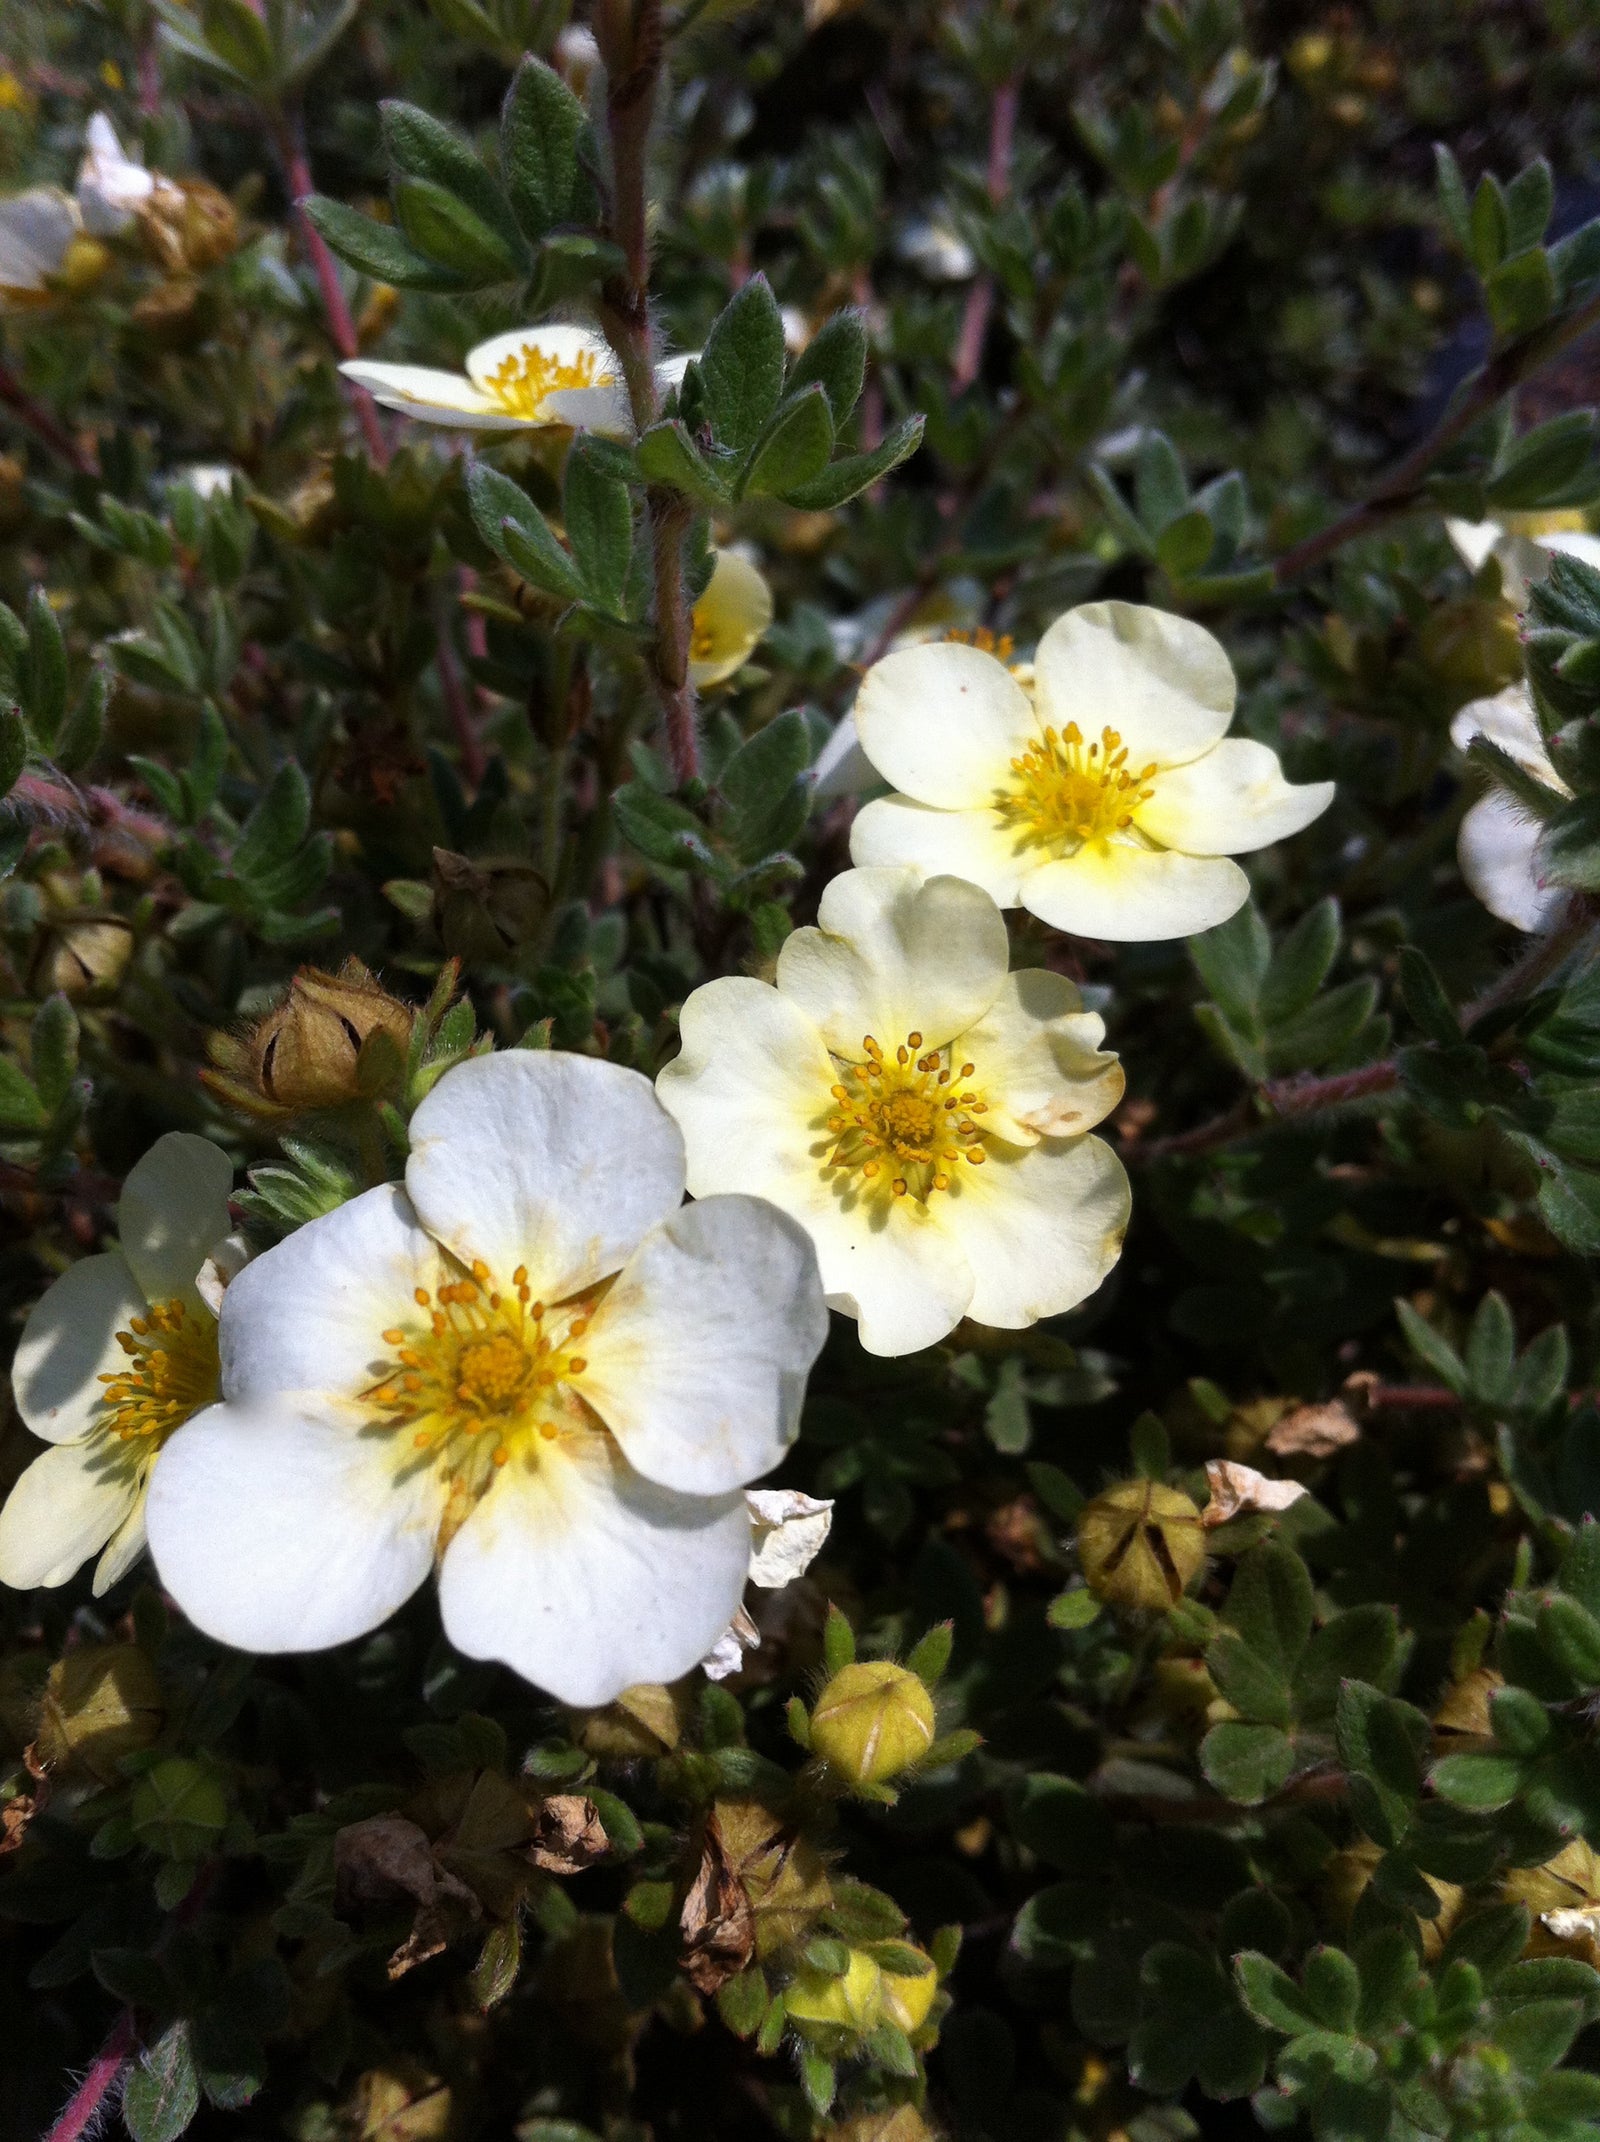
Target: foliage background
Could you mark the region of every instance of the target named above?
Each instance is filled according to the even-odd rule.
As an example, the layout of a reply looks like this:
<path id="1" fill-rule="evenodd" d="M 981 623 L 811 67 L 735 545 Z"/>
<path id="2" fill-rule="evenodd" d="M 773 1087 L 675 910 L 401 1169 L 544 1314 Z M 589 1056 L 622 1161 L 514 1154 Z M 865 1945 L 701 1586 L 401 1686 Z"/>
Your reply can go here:
<path id="1" fill-rule="evenodd" d="M 368 0 L 284 97 L 183 55 L 182 37 L 250 55 L 238 7 L 100 6 L 15 2 L 0 33 L 0 186 L 71 180 L 88 112 L 104 106 L 157 169 L 205 178 L 230 206 L 165 260 L 125 248 L 82 290 L 0 332 L 0 594 L 20 618 L 46 589 L 68 668 L 64 726 L 47 725 L 52 641 L 38 610 L 14 685 L 36 747 L 3 818 L 0 1288 L 10 1334 L 52 1273 L 96 1243 L 124 1172 L 161 1130 L 203 1127 L 257 1171 L 252 1217 L 269 1232 L 396 1163 L 360 1113 L 246 1117 L 200 1079 L 212 1034 L 242 1034 L 304 963 L 356 957 L 417 1003 L 456 955 L 477 1029 L 658 1066 L 695 980 L 760 965 L 845 860 L 849 802 L 811 802 L 796 773 L 921 598 L 955 589 L 954 617 L 1028 642 L 1069 603 L 1106 594 L 1190 610 L 1224 637 L 1244 682 L 1242 726 L 1340 794 L 1322 822 L 1253 866 L 1258 908 L 1193 946 L 1067 944 L 1014 916 L 1018 958 L 1062 964 L 1102 1002 L 1130 1081 L 1119 1129 L 1136 1188 L 1127 1254 L 1093 1302 L 1055 1326 L 880 1364 L 836 1327 L 785 1482 L 838 1498 L 830 1548 L 732 1706 L 688 1694 L 670 1719 L 573 1722 L 504 1674 L 450 1658 L 424 1598 L 372 1641 L 328 1658 L 244 1663 L 175 1628 L 141 1581 L 0 1599 L 0 1781 L 21 1848 L 0 1861 L 0 2131 L 40 2135 L 107 2032 L 136 2030 L 135 2132 L 301 2137 L 878 2135 L 1220 2137 L 1301 2119 L 1326 2135 L 1592 2133 L 1600 2042 L 1593 1937 L 1540 1929 L 1551 1900 L 1597 1910 L 1600 1577 L 1582 1520 L 1595 1507 L 1596 989 L 1581 971 L 1592 874 L 1542 969 L 1465 892 L 1452 851 L 1472 783 L 1447 745 L 1450 713 L 1519 674 L 1523 654 L 1494 581 L 1457 560 L 1441 512 L 1583 504 L 1600 489 L 1590 422 L 1597 346 L 1529 346 L 1588 301 L 1598 264 L 1569 254 L 1542 301 L 1440 203 L 1432 145 L 1447 143 L 1469 183 L 1549 159 L 1554 238 L 1594 210 L 1600 12 L 1587 0 L 1406 0 L 1366 7 L 692 3 L 677 10 L 652 148 L 653 303 L 668 347 L 693 350 L 753 269 L 809 321 L 864 307 L 872 354 L 854 444 L 924 413 L 917 456 L 837 512 L 754 499 L 723 519 L 760 550 L 779 615 L 750 669 L 702 710 L 705 790 L 680 791 L 719 868 L 685 869 L 652 799 L 674 788 L 640 645 L 516 587 L 475 526 L 453 442 L 384 421 L 386 468 L 354 422 L 291 187 L 372 208 L 387 186 L 378 100 L 414 102 L 487 148 L 517 56 L 552 52 L 568 11 L 549 0 Z M 918 1940 L 965 1929 L 936 2050 L 843 2047 L 834 2102 L 794 2048 L 743 2037 L 677 1970 L 677 1910 L 715 1794 L 783 1795 L 800 1767 L 783 1706 L 815 1684 L 828 1598 L 879 1654 L 954 1624 L 940 1717 L 984 1744 L 883 1807 L 809 1808 L 834 1868 L 891 1896 Z M 476 1773 L 524 1774 L 613 1794 L 608 1859 L 522 1894 L 520 1966 L 479 1962 L 484 1926 L 391 1986 L 382 1963 L 405 1924 L 337 1907 L 326 1850 L 341 1820 L 449 1796 Z M 1082 1499 L 1129 1475 L 1191 1488 L 1223 1456 L 1307 1481 L 1291 1513 L 1218 1529 L 1185 1604 L 1096 1598 L 1074 1536 Z M 64 1790 L 21 1831 L 45 1674 L 71 1646 L 110 1639 L 152 1660 L 170 1805 L 139 1770 Z M 389 355 L 444 363 L 525 313 L 515 291 L 394 295 L 346 273 L 356 332 Z M 738 744 L 802 706 L 804 750 L 752 823 L 716 787 Z M 1476 365 L 1511 348 L 1473 428 L 1388 484 Z M 559 457 L 537 434 L 490 457 L 554 511 Z M 1593 651 L 1600 605 L 1579 578 L 1541 626 Z M 172 473 L 218 461 L 242 481 L 203 504 Z M 7 1482 L 32 1447 L 13 1420 L 0 1453 Z M 1317 545 L 1352 498 L 1380 508 Z M 1344 1439 L 1318 1456 L 1308 1405 Z"/>

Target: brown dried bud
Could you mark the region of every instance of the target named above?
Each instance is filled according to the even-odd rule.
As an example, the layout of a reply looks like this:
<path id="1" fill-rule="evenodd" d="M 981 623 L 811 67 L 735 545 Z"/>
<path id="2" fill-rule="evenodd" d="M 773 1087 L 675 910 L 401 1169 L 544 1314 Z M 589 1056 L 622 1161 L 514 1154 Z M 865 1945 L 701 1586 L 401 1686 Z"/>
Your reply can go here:
<path id="1" fill-rule="evenodd" d="M 307 967 L 294 976 L 287 997 L 243 1039 L 213 1034 L 208 1047 L 218 1070 L 203 1075 L 214 1091 L 255 1115 L 280 1116 L 337 1107 L 378 1096 L 391 1087 L 411 1037 L 414 1009 L 387 993 L 358 959 L 349 959 L 335 976 Z"/>
<path id="2" fill-rule="evenodd" d="M 477 861 L 437 846 L 433 852 L 433 920 L 447 952 L 466 961 L 502 961 L 537 932 L 548 908 L 549 887 L 544 877 L 533 865 L 513 859 Z"/>
<path id="3" fill-rule="evenodd" d="M 119 1759 L 151 1744 L 162 1730 L 163 1708 L 160 1685 L 151 1661 L 143 1651 L 131 1645 L 92 1645 L 69 1652 L 50 1670 L 41 1704 L 36 1744 L 41 1761 L 53 1772 L 81 1768 L 107 1783 L 117 1780 Z"/>
<path id="4" fill-rule="evenodd" d="M 207 181 L 190 178 L 180 182 L 164 181 L 158 183 L 139 212 L 147 248 L 171 278 L 191 277 L 228 259 L 239 245 L 238 217 L 230 199 Z"/>
<path id="5" fill-rule="evenodd" d="M 1187 1495 L 1161 1483 L 1138 1479 L 1116 1485 L 1087 1503 L 1077 1520 L 1077 1545 L 1085 1580 L 1094 1595 L 1116 1606 L 1162 1612 L 1176 1603 L 1205 1563 L 1206 1550 L 1199 1509 Z"/>
<path id="6" fill-rule="evenodd" d="M 639 1684 L 624 1690 L 614 1703 L 604 1708 L 573 1714 L 573 1738 L 586 1754 L 627 1758 L 654 1758 L 676 1749 L 682 1736 L 682 1725 L 672 1691 L 659 1684 Z"/>

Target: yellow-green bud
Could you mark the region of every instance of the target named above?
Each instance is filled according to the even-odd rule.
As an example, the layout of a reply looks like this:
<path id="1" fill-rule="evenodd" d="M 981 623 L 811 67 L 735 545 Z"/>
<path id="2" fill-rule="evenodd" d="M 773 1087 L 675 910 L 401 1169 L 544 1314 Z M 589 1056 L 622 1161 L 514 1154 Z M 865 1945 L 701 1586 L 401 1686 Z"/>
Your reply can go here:
<path id="1" fill-rule="evenodd" d="M 938 1991 L 939 1980 L 930 1958 L 928 1969 L 918 1974 L 882 1971 L 884 2013 L 908 2035 L 914 2035 L 926 2021 Z"/>
<path id="2" fill-rule="evenodd" d="M 935 1737 L 934 1705 L 929 1691 L 917 1675 L 891 1661 L 858 1661 L 842 1667 L 828 1682 L 810 1715 L 810 1745 L 837 1771 L 855 1784 L 881 1784 L 925 1757 Z"/>
<path id="3" fill-rule="evenodd" d="M 68 1653 L 50 1669 L 41 1703 L 36 1744 L 40 1760 L 53 1771 L 81 1767 L 106 1783 L 117 1779 L 119 1759 L 154 1742 L 164 1722 L 161 1693 L 156 1673 L 145 1652 L 126 1644 L 85 1646 Z"/>
<path id="4" fill-rule="evenodd" d="M 865 2035 L 877 2025 L 884 2013 L 884 1975 L 873 1959 L 863 1951 L 851 1950 L 848 1969 L 837 1977 L 806 1967 L 785 1991 L 785 2013 L 801 2027 L 808 2024 L 846 2030 Z"/>
<path id="5" fill-rule="evenodd" d="M 1115 1606 L 1161 1611 L 1175 1605 L 1205 1562 L 1206 1550 L 1199 1510 L 1187 1495 L 1161 1483 L 1140 1479 L 1118 1484 L 1086 1503 L 1077 1520 L 1077 1542 L 1081 1567 L 1091 1592 Z"/>

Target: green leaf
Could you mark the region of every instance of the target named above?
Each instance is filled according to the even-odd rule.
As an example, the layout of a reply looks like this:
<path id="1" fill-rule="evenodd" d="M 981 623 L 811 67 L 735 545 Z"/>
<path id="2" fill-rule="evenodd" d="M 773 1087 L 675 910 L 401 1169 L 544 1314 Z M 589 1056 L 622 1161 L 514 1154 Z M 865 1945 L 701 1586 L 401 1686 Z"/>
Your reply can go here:
<path id="1" fill-rule="evenodd" d="M 509 279 L 522 264 L 519 253 L 454 193 L 433 181 L 404 175 L 395 181 L 393 191 L 397 217 L 408 240 L 425 256 L 451 270 L 465 285 L 474 286 Z"/>
<path id="2" fill-rule="evenodd" d="M 1491 2033 L 1492 2040 L 1522 2075 L 1536 2076 L 1560 2064 L 1585 2020 L 1583 2006 L 1576 2001 L 1556 2000 L 1530 2001 L 1496 2020 Z"/>
<path id="3" fill-rule="evenodd" d="M 725 1982 L 718 1990 L 716 1998 L 719 2016 L 725 2025 L 735 2036 L 746 2039 L 753 2037 L 760 2027 L 770 1996 L 767 1980 L 759 1966 L 753 1965 Z"/>
<path id="4" fill-rule="evenodd" d="M 1444 1757 L 1434 1767 L 1430 1778 L 1435 1790 L 1452 1804 L 1472 1812 L 1487 1812 L 1510 1804 L 1524 1783 L 1525 1767 L 1520 1758 L 1499 1754 L 1462 1753 Z"/>
<path id="5" fill-rule="evenodd" d="M 1531 509 L 1553 501 L 1579 478 L 1590 461 L 1595 439 L 1595 416 L 1592 410 L 1576 410 L 1550 419 L 1515 443 L 1494 468 L 1485 484 L 1485 499 L 1490 506 L 1511 509 Z M 1568 566 L 1576 561 L 1562 560 Z"/>
<path id="6" fill-rule="evenodd" d="M 1138 450 L 1135 467 L 1135 505 L 1141 524 L 1154 537 L 1185 514 L 1189 504 L 1189 489 L 1180 458 L 1170 440 L 1160 431 L 1148 432 Z"/>
<path id="7" fill-rule="evenodd" d="M 92 762 L 101 744 L 113 681 L 112 672 L 105 665 L 98 665 L 91 672 L 73 709 L 57 733 L 53 756 L 62 772 L 77 773 Z"/>
<path id="8" fill-rule="evenodd" d="M 548 65 L 529 54 L 520 62 L 502 107 L 500 140 L 502 177 L 517 221 L 526 237 L 537 242 L 559 224 L 587 220 L 594 210 L 593 187 L 582 165 L 586 149 L 591 151 L 587 114 L 577 97 Z"/>
<path id="9" fill-rule="evenodd" d="M 792 708 L 772 720 L 739 747 L 722 771 L 718 785 L 731 814 L 730 833 L 741 860 L 750 863 L 773 850 L 772 830 L 781 818 L 787 829 L 786 807 L 797 791 L 804 797 L 803 777 L 812 757 L 812 742 L 804 714 Z"/>
<path id="10" fill-rule="evenodd" d="M 51 1112 L 44 1107 L 32 1083 L 17 1066 L 6 1057 L 0 1056 L 0 1132 L 29 1132 L 45 1127 Z"/>
<path id="11" fill-rule="evenodd" d="M 1061 1873 L 1092 1879 L 1113 1847 L 1113 1828 L 1104 1806 L 1077 1781 L 1040 1772 L 1022 1780 L 1010 1804 L 1011 1830 L 1019 1842 Z"/>
<path id="12" fill-rule="evenodd" d="M 1216 1958 L 1175 1942 L 1157 1942 L 1140 1960 L 1141 2011 L 1129 2045 L 1129 2071 L 1138 2088 L 1163 2096 L 1176 2095 L 1195 2077 L 1210 2097 L 1231 2098 L 1247 2096 L 1259 2087 L 1265 2072 L 1267 2046 L 1258 2027 L 1242 2011 L 1234 1987 Z"/>
<path id="13" fill-rule="evenodd" d="M 1272 953 L 1264 974 L 1255 977 L 1259 989 L 1256 999 L 1261 1021 L 1269 1029 L 1304 1012 L 1312 1003 L 1325 980 L 1338 951 L 1341 932 L 1339 903 L 1330 897 L 1318 902 L 1302 916 Z M 1191 941 L 1191 951 L 1199 965 L 1198 947 L 1220 934 L 1217 929 Z M 1254 917 L 1253 907 L 1240 911 Z"/>
<path id="14" fill-rule="evenodd" d="M 870 453 L 839 458 L 812 482 L 795 488 L 788 495 L 788 503 L 806 510 L 832 510 L 848 502 L 909 458 L 919 447 L 927 419 L 921 414 L 905 419 L 890 432 L 879 447 Z"/>
<path id="15" fill-rule="evenodd" d="M 31 589 L 27 606 L 27 651 L 17 665 L 18 696 L 35 738 L 46 751 L 52 748 L 67 707 L 67 657 L 60 624 L 42 587 Z"/>
<path id="16" fill-rule="evenodd" d="M 511 263 L 527 264 L 529 256 L 508 203 L 476 153 L 449 128 L 418 107 L 396 100 L 384 100 L 379 106 L 384 144 L 393 167 L 404 179 L 418 181 L 455 199 L 478 227 L 488 232 L 498 253 Z"/>
<path id="17" fill-rule="evenodd" d="M 715 860 L 707 844 L 703 825 L 686 806 L 634 782 L 619 789 L 613 797 L 613 807 L 619 831 L 639 852 L 662 867 L 677 869 L 714 868 Z"/>
<path id="18" fill-rule="evenodd" d="M 1551 1721 L 1543 1703 L 1527 1689 L 1509 1686 L 1498 1691 L 1491 1699 L 1489 1715 L 1497 1744 L 1509 1754 L 1523 1758 L 1531 1757 L 1544 1748 L 1551 1735 Z"/>
<path id="19" fill-rule="evenodd" d="M 1361 1992 L 1361 1976 L 1350 1957 L 1335 1946 L 1317 1946 L 1307 1954 L 1302 1970 L 1302 1987 L 1305 2000 L 1320 2024 L 1333 2032 L 1346 2033 L 1354 2030 Z"/>
<path id="20" fill-rule="evenodd" d="M 1315 2025 L 1317 2018 L 1298 1985 L 1284 1970 L 1262 1953 L 1245 1950 L 1234 1959 L 1234 1974 L 1246 2009 L 1264 2028 L 1296 2036 Z"/>
<path id="21" fill-rule="evenodd" d="M 1487 277 L 1504 258 L 1507 248 L 1508 226 L 1503 189 L 1491 174 L 1483 173 L 1473 197 L 1470 214 L 1470 251 L 1473 262 L 1481 277 Z"/>
<path id="22" fill-rule="evenodd" d="M 1341 1686 L 1335 1710 L 1335 1728 L 1339 1755 L 1349 1776 L 1352 1812 L 1367 1834 L 1386 1848 L 1399 1842 L 1421 1793 L 1426 1760 L 1432 1737 L 1429 1721 L 1419 1710 L 1353 1678 Z"/>
<path id="23" fill-rule="evenodd" d="M 705 506 L 724 507 L 731 502 L 731 493 L 721 475 L 699 451 L 681 420 L 674 419 L 648 427 L 637 443 L 636 461 L 647 482 L 680 490 Z"/>
<path id="24" fill-rule="evenodd" d="M 1465 1366 L 1450 1346 L 1420 1315 L 1409 1303 L 1402 1299 L 1395 1302 L 1396 1314 L 1412 1352 L 1451 1390 L 1461 1397 L 1467 1393 L 1469 1379 Z"/>
<path id="25" fill-rule="evenodd" d="M 784 402 L 754 446 L 739 486 L 741 493 L 786 497 L 811 482 L 826 465 L 834 443 L 834 428 L 826 390 L 817 382 Z"/>
<path id="26" fill-rule="evenodd" d="M 1226 922 L 1188 939 L 1188 951 L 1204 986 L 1229 1020 L 1247 1034 L 1258 1035 L 1261 1031 L 1261 996 L 1271 963 L 1271 938 L 1253 902 L 1249 902 Z"/>
<path id="27" fill-rule="evenodd" d="M 0 800 L 9 795 L 26 762 L 29 748 L 28 731 L 19 708 L 9 701 L 0 701 Z"/>
<path id="28" fill-rule="evenodd" d="M 1399 970 L 1399 983 L 1402 1000 L 1414 1023 L 1428 1039 L 1447 1046 L 1457 1043 L 1461 1038 L 1460 1022 L 1430 963 L 1415 946 L 1402 947 Z"/>
<path id="29" fill-rule="evenodd" d="M 129 2073 L 121 2098 L 121 2113 L 134 2142 L 172 2142 L 187 2129 L 199 2109 L 200 2089 L 192 2055 L 189 2023 L 180 2020 L 170 2024 L 153 2045 L 146 2049 Z"/>
<path id="30" fill-rule="evenodd" d="M 764 275 L 757 274 L 742 286 L 715 321 L 697 363 L 716 444 L 744 453 L 754 446 L 777 407 L 783 387 L 785 357 L 783 331 L 779 309 Z"/>
<path id="31" fill-rule="evenodd" d="M 821 2053 L 810 2047 L 802 2046 L 799 2057 L 802 2088 L 807 2102 L 818 2118 L 825 2118 L 831 2106 L 836 2088 L 836 2076 L 833 2064 Z"/>
<path id="32" fill-rule="evenodd" d="M 1554 205 L 1554 185 L 1551 167 L 1542 155 L 1516 175 L 1505 190 L 1508 255 L 1515 255 L 1539 243 L 1544 237 Z"/>
<path id="33" fill-rule="evenodd" d="M 52 1114 L 62 1105 L 77 1074 L 79 1055 L 79 1021 L 67 997 L 57 992 L 47 999 L 35 1014 L 30 1027 L 30 1062 L 33 1084 L 45 1109 Z"/>
<path id="34" fill-rule="evenodd" d="M 1434 150 L 1437 185 L 1441 208 L 1451 232 L 1463 252 L 1470 253 L 1472 241 L 1471 204 L 1459 166 L 1453 154 L 1444 144 L 1435 143 Z"/>
<path id="35" fill-rule="evenodd" d="M 812 383 L 820 384 L 826 392 L 836 432 L 844 425 L 859 400 L 864 381 L 868 342 L 863 314 L 850 309 L 833 315 L 817 332 L 789 370 L 785 391 L 790 396 Z"/>
<path id="36" fill-rule="evenodd" d="M 1226 1797 L 1242 1805 L 1257 1805 L 1283 1787 L 1294 1766 L 1294 1747 L 1288 1736 L 1273 1726 L 1229 1721 L 1212 1727 L 1201 1744 L 1200 1765 L 1208 1781 Z"/>
<path id="37" fill-rule="evenodd" d="M 397 230 L 326 196 L 312 195 L 299 203 L 302 214 L 337 255 L 363 274 L 399 288 L 444 292 L 462 289 L 464 279 L 451 269 L 443 268 L 414 249 Z"/>
<path id="38" fill-rule="evenodd" d="M 1199 573 L 1211 557 L 1215 542 L 1214 532 L 1209 518 L 1203 510 L 1192 509 L 1165 525 L 1156 541 L 1156 557 L 1164 571 L 1175 581 L 1183 581 Z"/>
<path id="39" fill-rule="evenodd" d="M 1559 297 L 1555 271 L 1545 250 L 1536 246 L 1505 261 L 1490 274 L 1484 286 L 1485 301 L 1492 322 L 1499 336 L 1506 340 L 1528 334 L 1548 320 L 1556 308 Z"/>
<path id="40" fill-rule="evenodd" d="M 1500 1293 L 1492 1290 L 1481 1300 L 1470 1327 L 1465 1362 L 1471 1395 L 1488 1406 L 1498 1409 L 1508 1397 L 1515 1358 L 1515 1332 L 1508 1306 Z"/>
<path id="41" fill-rule="evenodd" d="M 1272 1540 L 1253 1549 L 1240 1563 L 1222 1617 L 1260 1659 L 1287 1677 L 1305 1649 L 1312 1627 L 1312 1592 L 1309 1574 L 1303 1561 L 1290 1549 Z"/>
<path id="42" fill-rule="evenodd" d="M 278 869 L 306 837 L 310 820 L 310 792 L 305 773 L 292 757 L 281 763 L 263 795 L 249 816 L 231 857 L 232 872 L 241 879 L 266 876 Z"/>
<path id="43" fill-rule="evenodd" d="M 1337 1613 L 1311 1638 L 1292 1678 L 1297 1715 L 1311 1721 L 1334 1714 L 1343 1684 L 1348 1680 L 1381 1685 L 1391 1677 L 1399 1652 L 1400 1641 L 1396 1614 L 1393 1608 L 1372 1601 Z"/>
<path id="44" fill-rule="evenodd" d="M 1372 1017 L 1378 1003 L 1379 985 L 1373 978 L 1357 978 L 1323 993 L 1301 1014 L 1280 1024 L 1268 1037 L 1269 1067 L 1276 1072 L 1315 1068 L 1349 1048 Z"/>
<path id="45" fill-rule="evenodd" d="M 200 19 L 206 43 L 212 53 L 245 82 L 261 86 L 271 81 L 275 70 L 276 53 L 265 21 L 248 4 L 248 0 L 202 0 Z"/>
<path id="46" fill-rule="evenodd" d="M 1289 1680 L 1280 1663 L 1260 1656 L 1236 1631 L 1226 1630 L 1206 1649 L 1205 1664 L 1223 1695 L 1248 1721 L 1284 1727 L 1293 1721 L 1294 1711 Z"/>
<path id="47" fill-rule="evenodd" d="M 468 1979 L 468 1991 L 479 2009 L 486 2012 L 509 1996 L 519 1975 L 522 1957 L 521 1935 L 515 1917 L 492 1927 Z"/>
<path id="48" fill-rule="evenodd" d="M 620 612 L 633 552 L 632 500 L 628 485 L 607 461 L 602 446 L 580 437 L 569 452 L 563 487 L 563 517 L 573 556 L 594 606 L 614 616 Z"/>

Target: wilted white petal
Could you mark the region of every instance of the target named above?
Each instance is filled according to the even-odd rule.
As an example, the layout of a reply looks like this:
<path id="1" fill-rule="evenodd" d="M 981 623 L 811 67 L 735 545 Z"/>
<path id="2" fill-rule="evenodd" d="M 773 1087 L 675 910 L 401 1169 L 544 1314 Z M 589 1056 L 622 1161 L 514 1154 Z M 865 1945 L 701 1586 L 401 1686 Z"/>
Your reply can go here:
<path id="1" fill-rule="evenodd" d="M 815 1499 L 795 1489 L 747 1490 L 746 1497 L 753 1532 L 748 1580 L 765 1589 L 779 1589 L 803 1575 L 825 1543 L 831 1529 L 833 1501 Z"/>
<path id="2" fill-rule="evenodd" d="M 215 1317 L 219 1316 L 224 1293 L 231 1280 L 252 1260 L 256 1253 L 243 1233 L 234 1232 L 217 1242 L 201 1267 L 195 1281 L 196 1292 Z"/>
<path id="3" fill-rule="evenodd" d="M 1241 1514 L 1282 1512 L 1309 1492 L 1301 1482 L 1285 1479 L 1273 1479 L 1235 1460 L 1208 1461 L 1205 1468 L 1211 1497 L 1201 1514 L 1202 1524 L 1209 1530 Z"/>
<path id="4" fill-rule="evenodd" d="M 761 1641 L 760 1631 L 742 1604 L 737 1610 L 731 1624 L 700 1664 L 708 1680 L 719 1681 L 729 1678 L 742 1668 L 746 1653 L 758 1649 Z"/>

